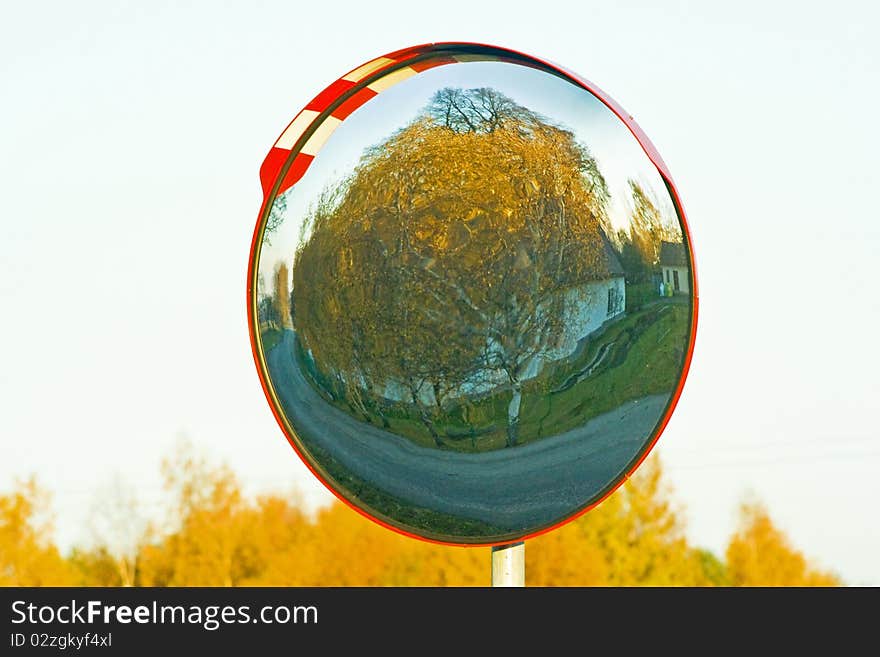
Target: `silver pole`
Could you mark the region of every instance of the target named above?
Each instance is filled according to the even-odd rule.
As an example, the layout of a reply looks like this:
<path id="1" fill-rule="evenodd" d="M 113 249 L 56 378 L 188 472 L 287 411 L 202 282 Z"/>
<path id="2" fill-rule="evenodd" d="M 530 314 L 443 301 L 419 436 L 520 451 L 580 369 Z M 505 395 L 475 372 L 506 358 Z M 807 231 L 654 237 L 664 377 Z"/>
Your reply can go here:
<path id="1" fill-rule="evenodd" d="M 491 579 L 493 587 L 525 587 L 525 551 L 524 542 L 492 547 Z"/>

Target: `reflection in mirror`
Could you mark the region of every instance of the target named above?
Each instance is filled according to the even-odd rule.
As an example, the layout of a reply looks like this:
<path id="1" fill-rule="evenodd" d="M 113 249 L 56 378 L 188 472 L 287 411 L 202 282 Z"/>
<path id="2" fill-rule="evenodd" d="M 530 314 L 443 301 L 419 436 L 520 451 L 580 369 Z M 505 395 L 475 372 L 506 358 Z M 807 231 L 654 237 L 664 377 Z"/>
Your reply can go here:
<path id="1" fill-rule="evenodd" d="M 511 63 L 471 61 L 431 68 L 387 88 L 337 124 L 301 180 L 272 200 L 258 249 L 256 312 L 260 354 L 275 401 L 299 448 L 333 488 L 373 516 L 412 533 L 453 542 L 489 542 L 522 536 L 557 523 L 583 508 L 620 479 L 652 443 L 682 375 L 692 327 L 690 252 L 672 199 L 661 176 L 629 129 L 591 93 L 557 74 Z"/>

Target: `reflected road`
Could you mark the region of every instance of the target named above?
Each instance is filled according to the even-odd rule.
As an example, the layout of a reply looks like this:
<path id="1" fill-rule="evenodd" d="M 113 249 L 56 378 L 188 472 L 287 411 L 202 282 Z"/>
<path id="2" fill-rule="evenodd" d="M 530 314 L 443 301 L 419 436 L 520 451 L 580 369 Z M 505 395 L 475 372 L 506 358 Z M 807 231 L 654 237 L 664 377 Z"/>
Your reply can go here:
<path id="1" fill-rule="evenodd" d="M 373 425 L 363 423 L 325 402 L 305 379 L 294 358 L 294 332 L 286 329 L 282 339 L 267 355 L 266 361 L 275 391 L 299 435 L 325 449 L 356 476 L 409 504 L 469 519 L 480 520 L 513 531 L 546 525 L 568 515 L 619 474 L 637 453 L 663 413 L 670 394 L 653 395 L 626 403 L 614 410 L 594 418 L 581 427 L 522 446 L 478 454 L 469 454 L 425 448 Z"/>

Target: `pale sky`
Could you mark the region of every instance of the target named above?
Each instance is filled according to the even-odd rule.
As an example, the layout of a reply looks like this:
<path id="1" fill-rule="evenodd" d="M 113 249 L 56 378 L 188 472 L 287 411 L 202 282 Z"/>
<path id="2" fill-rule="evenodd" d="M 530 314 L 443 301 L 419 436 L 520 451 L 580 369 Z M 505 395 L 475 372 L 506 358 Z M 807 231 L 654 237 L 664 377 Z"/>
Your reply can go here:
<path id="1" fill-rule="evenodd" d="M 248 341 L 245 300 L 247 258 L 261 197 L 257 171 L 268 149 L 296 112 L 325 86 L 365 60 L 409 45 L 440 40 L 480 41 L 518 49 L 559 63 L 598 84 L 636 118 L 661 153 L 676 180 L 692 231 L 701 295 L 700 320 L 692 369 L 678 408 L 658 444 L 693 542 L 721 553 L 734 527 L 737 506 L 747 494 L 762 500 L 798 548 L 852 584 L 880 584 L 880 436 L 877 399 L 880 223 L 873 195 L 880 186 L 877 152 L 880 145 L 880 49 L 875 32 L 880 15 L 875 2 L 737 2 L 514 3 L 449 1 L 419 20 L 419 5 L 400 2 L 321 5 L 286 2 L 5 3 L 0 11 L 0 253 L 3 320 L 0 336 L 0 489 L 9 490 L 15 477 L 34 473 L 55 495 L 59 539 L 64 546 L 80 540 L 97 490 L 118 475 L 131 484 L 148 512 L 159 500 L 158 463 L 182 433 L 237 471 L 249 492 L 298 486 L 314 502 L 328 499 L 283 439 L 260 388 Z"/>

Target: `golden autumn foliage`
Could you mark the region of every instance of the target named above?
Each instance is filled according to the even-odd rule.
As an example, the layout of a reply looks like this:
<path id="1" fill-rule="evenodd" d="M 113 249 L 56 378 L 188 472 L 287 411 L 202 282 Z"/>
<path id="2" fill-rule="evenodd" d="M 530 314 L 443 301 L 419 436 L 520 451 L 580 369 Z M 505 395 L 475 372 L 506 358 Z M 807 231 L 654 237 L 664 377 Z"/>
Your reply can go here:
<path id="1" fill-rule="evenodd" d="M 400 386 L 438 446 L 442 446 L 435 423 L 443 408 L 461 401 L 463 386 L 479 378 L 509 381 L 512 406 L 508 445 L 515 445 L 522 377 L 536 355 L 552 348 L 566 323 L 563 290 L 608 275 L 607 249 L 601 228 L 607 189 L 593 157 L 571 132 L 552 124 L 493 89 L 439 91 L 428 110 L 366 153 L 348 179 L 324 192 L 313 208 L 293 264 L 293 287 L 297 295 L 294 325 L 299 339 L 320 372 L 335 382 L 326 393 L 343 398 L 356 415 L 368 416 L 388 384 Z M 435 402 L 423 401 L 429 389 Z"/>
<path id="2" fill-rule="evenodd" d="M 737 586 L 837 586 L 841 581 L 833 574 L 820 571 L 811 566 L 802 553 L 793 547 L 786 536 L 774 525 L 766 509 L 758 503 L 747 503 L 742 505 L 740 512 L 740 526 L 728 545 L 726 554 L 729 580 L 731 584 Z"/>
<path id="3" fill-rule="evenodd" d="M 665 218 L 659 208 L 657 199 L 652 197 L 650 191 L 634 180 L 628 180 L 631 193 L 632 205 L 630 213 L 629 239 L 640 255 L 643 262 L 649 269 L 659 262 L 661 241 L 681 242 L 681 228 L 669 218 Z"/>
<path id="4" fill-rule="evenodd" d="M 17 485 L 11 494 L 0 496 L 0 586 L 15 586 L 71 585 L 76 584 L 74 571 L 51 542 L 52 526 L 47 514 L 48 494 L 37 485 L 33 478 Z"/>
<path id="5" fill-rule="evenodd" d="M 133 584 L 144 586 L 202 585 L 207 586 L 489 586 L 490 549 L 441 546 L 404 537 L 384 529 L 337 502 L 310 517 L 294 495 L 269 494 L 250 501 L 229 467 L 212 465 L 188 448 L 182 448 L 164 463 L 166 488 L 172 502 L 163 524 L 146 530 L 127 571 L 119 567 L 119 558 L 102 545 L 75 549 L 65 559 L 50 542 L 50 526 L 44 521 L 47 496 L 32 480 L 0 498 L 0 578 L 2 585 L 123 585 L 125 573 L 133 573 Z M 788 541 L 760 505 L 743 506 L 740 528 L 731 540 L 723 562 L 710 553 L 690 545 L 684 535 L 681 511 L 673 502 L 658 459 L 648 461 L 634 477 L 598 507 L 564 527 L 527 541 L 526 582 L 533 586 L 666 586 L 753 585 L 807 586 L 840 584 L 837 578 L 817 571 Z"/>

